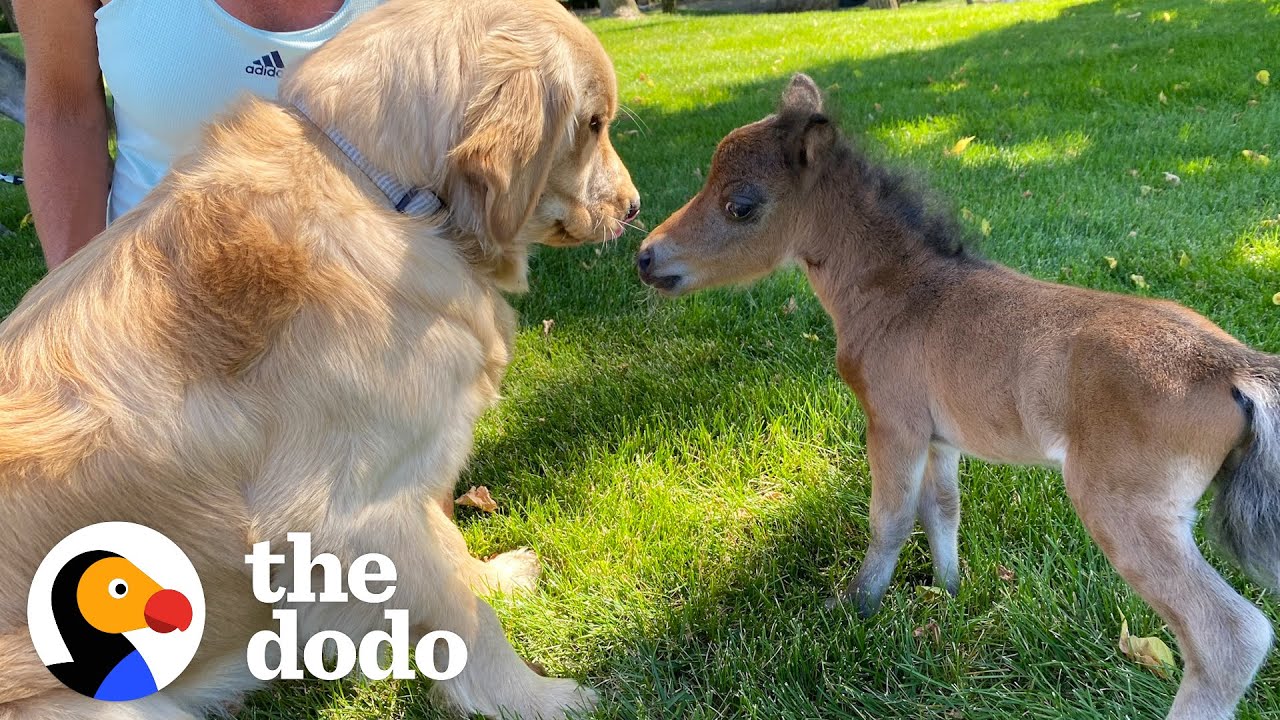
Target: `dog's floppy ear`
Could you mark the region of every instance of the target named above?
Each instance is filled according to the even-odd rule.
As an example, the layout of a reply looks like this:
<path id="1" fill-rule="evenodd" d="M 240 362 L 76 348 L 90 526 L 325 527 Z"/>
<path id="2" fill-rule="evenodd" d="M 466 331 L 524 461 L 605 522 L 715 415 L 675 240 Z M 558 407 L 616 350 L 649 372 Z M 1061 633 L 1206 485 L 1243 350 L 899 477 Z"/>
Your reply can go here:
<path id="1" fill-rule="evenodd" d="M 559 65 L 548 58 L 554 49 L 515 32 L 493 32 L 486 38 L 476 65 L 480 70 L 479 86 L 466 109 L 462 139 L 450 153 L 450 160 L 463 181 L 460 189 L 467 197 L 453 200 L 455 210 L 465 203 L 473 224 L 472 229 L 489 241 L 503 247 L 512 242 L 533 211 L 546 185 L 557 146 L 571 115 L 573 99 L 570 85 L 556 76 Z"/>

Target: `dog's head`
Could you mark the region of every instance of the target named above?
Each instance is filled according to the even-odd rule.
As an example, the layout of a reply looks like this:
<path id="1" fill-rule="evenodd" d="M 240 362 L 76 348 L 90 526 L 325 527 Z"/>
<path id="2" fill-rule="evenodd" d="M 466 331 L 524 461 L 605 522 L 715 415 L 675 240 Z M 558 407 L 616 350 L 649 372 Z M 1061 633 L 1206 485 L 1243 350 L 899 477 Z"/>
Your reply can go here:
<path id="1" fill-rule="evenodd" d="M 639 210 L 639 196 L 607 133 L 619 106 L 613 66 L 595 36 L 555 0 L 394 0 L 368 14 L 308 58 L 282 88 L 282 98 L 306 103 L 312 116 L 344 133 L 373 163 L 407 184 L 426 186 L 441 196 L 461 237 L 475 244 L 467 249 L 505 285 L 522 285 L 527 244 L 574 245 L 616 238 Z"/>

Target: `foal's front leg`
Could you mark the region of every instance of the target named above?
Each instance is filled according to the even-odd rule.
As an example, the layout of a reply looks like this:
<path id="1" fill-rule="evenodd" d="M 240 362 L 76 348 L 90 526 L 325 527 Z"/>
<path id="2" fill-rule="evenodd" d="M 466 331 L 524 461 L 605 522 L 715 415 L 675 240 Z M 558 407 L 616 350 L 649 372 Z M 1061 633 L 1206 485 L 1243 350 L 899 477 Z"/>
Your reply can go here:
<path id="1" fill-rule="evenodd" d="M 859 612 L 865 617 L 873 614 L 879 607 L 895 570 L 900 552 L 914 528 L 922 482 L 929 453 L 930 433 L 919 424 L 878 416 L 869 424 L 867 440 L 872 479 L 870 514 L 871 543 L 857 575 L 835 602 L 856 601 Z"/>

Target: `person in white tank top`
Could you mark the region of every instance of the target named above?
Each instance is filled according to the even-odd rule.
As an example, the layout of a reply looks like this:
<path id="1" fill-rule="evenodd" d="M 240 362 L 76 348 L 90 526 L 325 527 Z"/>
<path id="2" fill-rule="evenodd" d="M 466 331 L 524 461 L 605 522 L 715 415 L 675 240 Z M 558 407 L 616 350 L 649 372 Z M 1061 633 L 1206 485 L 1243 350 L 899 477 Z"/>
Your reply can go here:
<path id="1" fill-rule="evenodd" d="M 382 0 L 30 0 L 15 0 L 15 15 L 25 43 L 27 63 L 27 120 L 24 150 L 24 170 L 38 237 L 50 269 L 66 259 L 115 219 L 133 207 L 160 181 L 173 161 L 194 147 L 202 127 L 246 92 L 275 99 L 281 78 L 311 51 Z M 109 171 L 104 79 L 113 96 L 118 153 L 113 171 Z"/>

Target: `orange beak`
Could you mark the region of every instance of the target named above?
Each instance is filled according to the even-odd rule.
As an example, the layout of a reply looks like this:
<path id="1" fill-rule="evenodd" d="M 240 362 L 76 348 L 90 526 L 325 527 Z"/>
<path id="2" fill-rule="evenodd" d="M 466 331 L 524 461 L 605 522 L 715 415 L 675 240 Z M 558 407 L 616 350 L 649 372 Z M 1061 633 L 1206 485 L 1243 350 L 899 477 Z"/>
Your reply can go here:
<path id="1" fill-rule="evenodd" d="M 181 593 L 175 590 L 165 589 L 158 592 L 148 599 L 144 609 L 144 618 L 149 628 L 160 633 L 167 633 L 176 630 L 185 631 L 191 624 L 193 613 L 192 607 L 188 599 Z"/>

